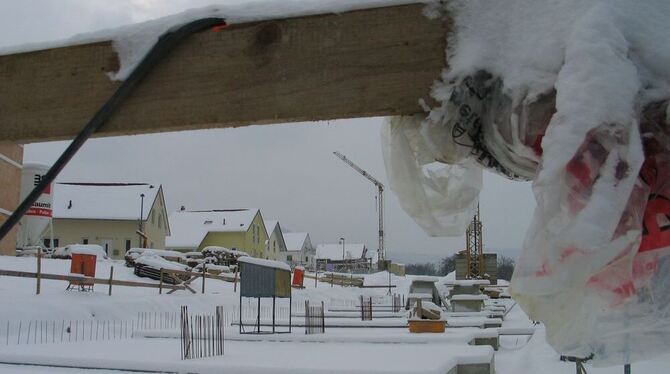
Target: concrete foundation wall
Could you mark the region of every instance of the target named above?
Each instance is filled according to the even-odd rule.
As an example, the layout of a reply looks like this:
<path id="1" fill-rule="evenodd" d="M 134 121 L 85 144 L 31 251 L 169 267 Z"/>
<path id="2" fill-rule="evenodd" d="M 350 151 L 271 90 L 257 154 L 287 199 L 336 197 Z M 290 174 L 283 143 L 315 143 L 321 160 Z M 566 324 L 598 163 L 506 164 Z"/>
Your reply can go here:
<path id="1" fill-rule="evenodd" d="M 21 167 L 23 156 L 23 148 L 19 145 L 7 143 L 0 143 L 0 224 L 4 223 L 11 212 L 18 206 L 19 202 L 21 171 Z M 0 255 L 15 255 L 16 243 L 16 227 L 7 237 L 0 242 Z"/>

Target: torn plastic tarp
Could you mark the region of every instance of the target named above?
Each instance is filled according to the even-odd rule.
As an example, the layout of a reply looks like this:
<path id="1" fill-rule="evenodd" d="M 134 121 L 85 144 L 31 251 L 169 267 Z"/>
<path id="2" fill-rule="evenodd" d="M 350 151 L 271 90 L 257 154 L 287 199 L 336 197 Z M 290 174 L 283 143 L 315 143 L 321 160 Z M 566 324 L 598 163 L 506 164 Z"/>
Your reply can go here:
<path id="1" fill-rule="evenodd" d="M 483 71 L 447 85 L 448 99 L 428 116 L 394 117 L 382 131 L 383 150 L 391 189 L 399 196 L 402 207 L 431 235 L 461 235 L 471 220 L 481 187 L 481 170 L 486 168 L 512 179 L 533 179 L 538 206 L 514 275 L 512 293 L 530 317 L 545 322 L 549 343 L 562 354 L 587 357 L 593 352 L 595 364 L 617 364 L 636 361 L 665 351 L 670 343 L 670 293 L 662 287 L 670 282 L 670 155 L 667 118 L 667 102 L 648 106 L 639 122 L 600 124 L 587 132 L 577 150 L 564 166 L 547 179 L 537 180 L 543 154 L 542 142 L 555 110 L 555 91 L 518 101 L 517 106 L 504 94 L 499 80 Z"/>
<path id="2" fill-rule="evenodd" d="M 423 116 L 414 117 L 393 117 L 388 125 L 382 127 L 382 148 L 390 187 L 397 196 L 402 207 L 427 233 L 433 236 L 454 235 L 461 235 L 471 220 L 477 207 L 479 193 L 482 185 L 482 167 L 470 160 L 452 164 L 436 162 L 436 155 L 431 154 L 419 127 Z"/>

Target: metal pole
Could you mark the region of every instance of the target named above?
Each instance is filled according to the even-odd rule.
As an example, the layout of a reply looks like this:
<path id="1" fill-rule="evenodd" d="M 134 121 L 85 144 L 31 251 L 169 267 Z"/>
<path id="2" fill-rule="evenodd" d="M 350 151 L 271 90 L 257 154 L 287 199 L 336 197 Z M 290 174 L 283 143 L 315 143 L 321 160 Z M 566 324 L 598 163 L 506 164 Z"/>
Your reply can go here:
<path id="1" fill-rule="evenodd" d="M 391 288 L 391 273 L 387 266 L 388 277 L 389 283 L 388 291 L 388 295 L 392 295 Z"/>
<path id="2" fill-rule="evenodd" d="M 53 223 L 53 219 L 51 216 L 49 221 L 50 225 L 50 241 L 51 253 L 53 253 L 55 248 L 54 247 L 54 238 Z"/>
<path id="3" fill-rule="evenodd" d="M 109 282 L 109 286 L 108 295 L 111 296 L 112 294 L 112 288 L 113 276 L 114 268 L 115 267 L 111 266 L 110 271 Z"/>
<path id="4" fill-rule="evenodd" d="M 242 297 L 240 292 L 239 305 L 239 332 L 241 335 L 242 331 Z M 237 271 L 235 274 L 237 275 Z M 235 284 L 236 286 L 236 283 Z"/>
<path id="5" fill-rule="evenodd" d="M 36 294 L 39 295 L 41 291 L 41 248 L 38 248 L 37 259 L 37 272 L 36 279 L 37 277 L 36 288 Z"/>
<path id="6" fill-rule="evenodd" d="M 144 233 L 143 220 L 143 200 L 145 196 L 144 193 L 140 194 L 141 200 L 141 208 L 139 220 L 139 232 L 140 230 L 139 239 L 139 246 L 140 248 L 144 248 L 144 242 L 142 234 Z"/>
<path id="7" fill-rule="evenodd" d="M 206 269 L 206 264 L 203 263 L 202 276 L 202 294 L 205 294 L 205 287 Z"/>
<path id="8" fill-rule="evenodd" d="M 259 332 L 261 331 L 260 324 L 260 318 L 261 312 L 260 308 L 261 306 L 260 301 L 261 303 L 261 299 L 262 298 L 258 297 L 257 312 L 257 332 L 261 333 Z"/>
<path id="9" fill-rule="evenodd" d="M 274 334 L 275 332 L 275 307 L 276 297 L 273 294 L 272 316 L 272 330 Z"/>

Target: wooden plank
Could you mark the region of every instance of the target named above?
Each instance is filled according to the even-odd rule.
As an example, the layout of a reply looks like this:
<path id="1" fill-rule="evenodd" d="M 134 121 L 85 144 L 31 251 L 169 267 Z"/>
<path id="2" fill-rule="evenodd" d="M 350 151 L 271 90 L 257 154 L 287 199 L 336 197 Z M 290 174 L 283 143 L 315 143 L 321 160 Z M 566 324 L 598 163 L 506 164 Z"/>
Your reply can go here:
<path id="1" fill-rule="evenodd" d="M 108 136 L 220 127 L 417 113 L 421 110 L 418 99 L 427 99 L 431 86 L 445 66 L 446 35 L 451 22 L 426 18 L 422 12 L 424 4 L 414 4 L 349 12 L 338 15 L 329 14 L 236 25 L 218 32 L 208 31 L 194 35 L 181 45 L 152 72 L 98 136 Z M 107 74 L 118 69 L 119 61 L 110 41 L 91 44 L 0 56 L 0 139 L 22 143 L 72 138 L 111 95 L 120 83 L 110 81 Z"/>

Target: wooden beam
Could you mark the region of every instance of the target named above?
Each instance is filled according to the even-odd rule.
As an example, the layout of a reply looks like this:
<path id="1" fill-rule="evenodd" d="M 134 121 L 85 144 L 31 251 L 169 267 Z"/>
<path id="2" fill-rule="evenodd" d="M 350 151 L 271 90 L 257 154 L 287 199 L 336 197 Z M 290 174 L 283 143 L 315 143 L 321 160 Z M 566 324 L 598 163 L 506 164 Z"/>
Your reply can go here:
<path id="1" fill-rule="evenodd" d="M 419 98 L 427 99 L 431 86 L 445 66 L 446 35 L 451 22 L 426 18 L 422 12 L 425 4 L 415 4 L 348 12 L 338 15 L 330 14 L 234 25 L 218 32 L 208 31 L 194 35 L 181 45 L 153 71 L 98 136 L 111 136 L 182 130 L 361 117 L 412 114 L 420 111 Z M 22 143 L 73 138 L 120 84 L 110 80 L 107 74 L 118 70 L 119 60 L 110 41 L 90 44 L 0 56 L 0 139 Z"/>

